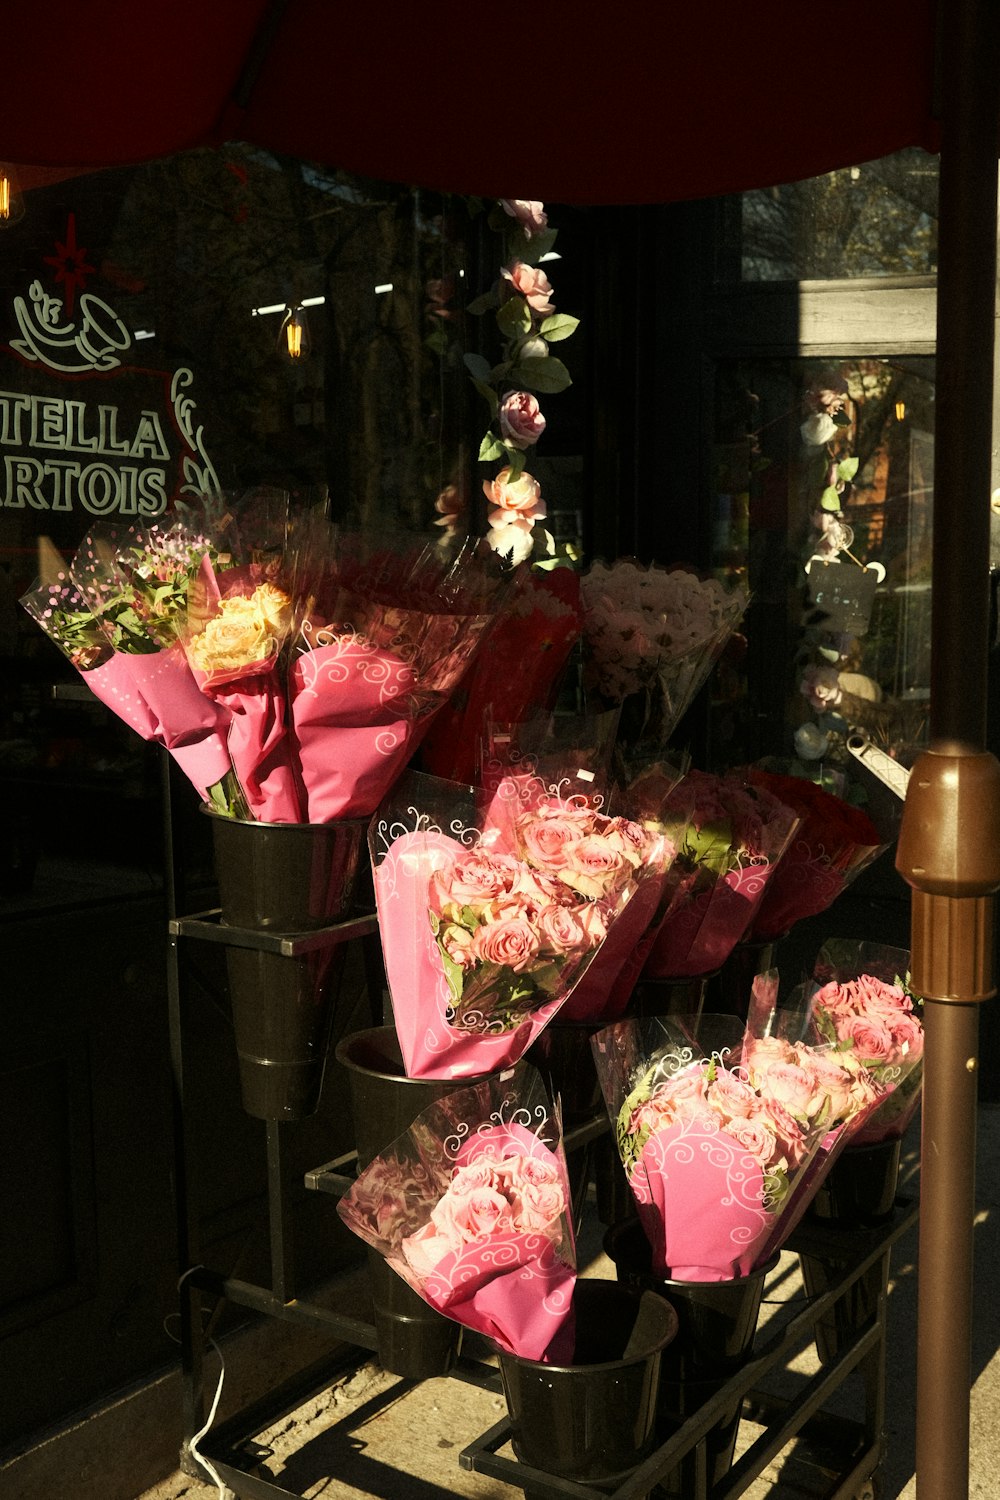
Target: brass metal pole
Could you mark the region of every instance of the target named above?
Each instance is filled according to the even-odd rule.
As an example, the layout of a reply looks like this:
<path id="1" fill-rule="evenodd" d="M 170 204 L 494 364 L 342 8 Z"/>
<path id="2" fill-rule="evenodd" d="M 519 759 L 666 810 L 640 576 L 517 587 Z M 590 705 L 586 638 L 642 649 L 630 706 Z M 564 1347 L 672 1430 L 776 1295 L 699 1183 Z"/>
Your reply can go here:
<path id="1" fill-rule="evenodd" d="M 964 1500 L 969 1488 L 972 1279 L 979 1003 L 993 994 L 993 892 L 1000 888 L 1000 764 L 985 752 L 989 592 L 989 503 L 996 291 L 998 56 L 1000 9 L 994 0 L 958 0 L 939 7 L 939 110 L 941 122 L 931 669 L 931 744 L 910 775 L 896 863 L 913 890 L 911 960 L 912 987 L 926 998 L 919 1253 L 916 1468 L 918 1500 Z"/>

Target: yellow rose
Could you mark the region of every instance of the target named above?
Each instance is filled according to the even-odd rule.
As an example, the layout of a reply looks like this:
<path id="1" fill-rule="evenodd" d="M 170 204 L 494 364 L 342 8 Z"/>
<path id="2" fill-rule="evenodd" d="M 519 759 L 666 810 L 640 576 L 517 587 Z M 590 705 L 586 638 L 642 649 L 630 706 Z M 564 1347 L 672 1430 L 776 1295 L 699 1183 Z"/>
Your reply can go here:
<path id="1" fill-rule="evenodd" d="M 282 591 L 269 584 L 261 585 L 251 597 L 235 596 L 221 601 L 218 613 L 189 644 L 188 653 L 192 666 L 207 673 L 230 672 L 273 656 L 279 650 L 290 621 L 290 601 Z"/>

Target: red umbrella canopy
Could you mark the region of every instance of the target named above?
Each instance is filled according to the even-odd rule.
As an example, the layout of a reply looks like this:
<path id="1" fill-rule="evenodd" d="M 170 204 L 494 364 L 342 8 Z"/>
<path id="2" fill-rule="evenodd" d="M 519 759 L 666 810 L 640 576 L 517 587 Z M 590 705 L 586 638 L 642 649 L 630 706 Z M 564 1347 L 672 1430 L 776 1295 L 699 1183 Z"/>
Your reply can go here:
<path id="1" fill-rule="evenodd" d="M 587 204 L 665 202 L 799 179 L 915 145 L 937 149 L 932 107 L 934 0 L 888 0 L 852 11 L 802 7 L 801 0 L 775 0 L 763 7 L 727 0 L 703 8 L 656 0 L 616 8 L 586 0 L 552 0 L 536 7 L 469 0 L 438 0 L 432 8 L 398 0 L 368 8 L 332 0 L 118 0 L 53 0 L 41 9 L 20 2 L 4 14 L 5 77 L 0 112 L 0 156 L 9 161 L 45 167 L 97 167 L 131 163 L 233 139 L 364 175 L 456 192 Z"/>

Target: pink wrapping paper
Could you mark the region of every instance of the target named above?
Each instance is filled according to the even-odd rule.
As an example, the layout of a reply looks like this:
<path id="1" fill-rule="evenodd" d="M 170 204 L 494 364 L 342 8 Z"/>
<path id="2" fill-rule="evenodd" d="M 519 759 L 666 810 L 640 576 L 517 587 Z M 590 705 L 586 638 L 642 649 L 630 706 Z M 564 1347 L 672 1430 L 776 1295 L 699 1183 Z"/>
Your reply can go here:
<path id="1" fill-rule="evenodd" d="M 531 1069 L 454 1092 L 421 1114 L 407 1132 L 369 1165 L 337 1206 L 346 1226 L 375 1248 L 416 1293 L 446 1316 L 494 1340 L 502 1349 L 527 1359 L 559 1362 L 570 1357 L 573 1346 L 572 1299 L 576 1276 L 568 1178 L 558 1125 Z M 506 1082 L 513 1091 L 507 1101 L 498 1100 Z M 524 1094 L 511 1079 L 529 1081 Z"/>
<path id="2" fill-rule="evenodd" d="M 423 723 L 413 668 L 395 653 L 372 646 L 364 638 L 344 632 L 331 643 L 295 657 L 290 676 L 291 719 L 307 802 L 307 821 L 322 822 L 371 814 L 413 753 Z"/>
<path id="3" fill-rule="evenodd" d="M 157 719 L 142 695 L 129 668 L 130 657 L 114 654 L 100 666 L 80 673 L 82 679 L 98 699 L 144 740 L 155 740 L 157 736 Z"/>
<path id="4" fill-rule="evenodd" d="M 148 706 L 154 726 L 153 738 L 167 749 L 201 796 L 225 777 L 231 768 L 228 741 L 229 713 L 223 706 L 210 700 L 201 692 L 179 645 L 156 653 L 118 657 L 125 667 L 125 675 L 131 679 Z"/>
<path id="5" fill-rule="evenodd" d="M 227 677 L 192 670 L 195 681 L 217 708 L 230 715 L 228 741 L 230 759 L 254 819 L 264 822 L 303 822 L 297 779 L 290 755 L 291 742 L 285 697 L 276 669 L 266 660 Z"/>
<path id="6" fill-rule="evenodd" d="M 730 1137 L 700 1119 L 654 1132 L 646 1143 L 631 1181 L 639 1217 L 653 1250 L 653 1273 L 679 1280 L 722 1281 L 747 1274 L 757 1265 L 772 1230 L 771 1217 L 764 1205 L 764 1179 L 759 1165 Z"/>

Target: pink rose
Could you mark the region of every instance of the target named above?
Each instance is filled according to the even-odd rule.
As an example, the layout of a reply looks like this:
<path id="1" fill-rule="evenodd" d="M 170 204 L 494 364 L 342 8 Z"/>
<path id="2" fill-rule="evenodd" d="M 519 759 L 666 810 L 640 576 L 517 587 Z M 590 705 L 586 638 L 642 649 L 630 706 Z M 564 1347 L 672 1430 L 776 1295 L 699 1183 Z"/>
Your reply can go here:
<path id="1" fill-rule="evenodd" d="M 438 1233 L 432 1223 L 428 1223 L 415 1233 L 403 1239 L 400 1246 L 406 1262 L 421 1280 L 426 1280 L 445 1256 L 457 1248 L 447 1236 Z"/>
<path id="2" fill-rule="evenodd" d="M 519 293 L 523 296 L 532 310 L 543 317 L 555 312 L 555 307 L 549 300 L 553 289 L 544 271 L 516 259 L 511 265 L 502 269 L 501 276 Z"/>
<path id="3" fill-rule="evenodd" d="M 522 451 L 538 442 L 547 424 L 536 397 L 524 391 L 509 392 L 500 403 L 498 417 L 501 436 L 504 441 Z"/>
<path id="4" fill-rule="evenodd" d="M 523 971 L 539 953 L 540 944 L 537 934 L 527 920 L 516 917 L 501 920 L 478 929 L 475 935 L 475 950 L 477 958 L 481 961 L 507 967 L 518 973 Z"/>
<path id="5" fill-rule="evenodd" d="M 621 851 L 599 835 L 591 835 L 578 840 L 571 850 L 571 862 L 559 871 L 559 877 L 572 889 L 591 899 L 597 899 L 622 884 L 631 871 L 631 866 Z"/>
<path id="6" fill-rule="evenodd" d="M 529 816 L 519 822 L 518 832 L 523 852 L 528 861 L 544 870 L 561 871 L 566 865 L 574 848 L 579 844 L 581 836 L 579 819 L 569 812 L 566 816 L 558 815 Z"/>
<path id="7" fill-rule="evenodd" d="M 589 946 L 596 947 L 603 941 L 607 934 L 607 922 L 605 914 L 599 905 L 588 902 L 577 910 L 577 917 L 587 937 Z"/>
<path id="8" fill-rule="evenodd" d="M 808 1120 L 819 1106 L 820 1101 L 816 1095 L 815 1075 L 809 1070 L 798 1065 L 786 1063 L 774 1063 L 762 1074 L 759 1087 L 764 1097 L 778 1101 L 798 1119 Z"/>
<path id="9" fill-rule="evenodd" d="M 437 934 L 440 945 L 454 963 L 463 969 L 472 967 L 476 961 L 476 953 L 474 945 L 474 935 L 469 929 L 456 923 L 449 923 Z"/>
<path id="10" fill-rule="evenodd" d="M 725 1134 L 733 1139 L 743 1151 L 754 1159 L 765 1171 L 778 1154 L 776 1134 L 772 1123 L 764 1114 L 750 1118 L 735 1118 L 721 1127 Z"/>
<path id="11" fill-rule="evenodd" d="M 592 945 L 590 937 L 574 912 L 566 907 L 553 903 L 539 911 L 537 922 L 542 951 L 560 956 L 574 952 L 587 951 Z"/>
<path id="12" fill-rule="evenodd" d="M 566 1205 L 563 1191 L 558 1181 L 546 1181 L 540 1182 L 524 1181 L 518 1184 L 513 1203 L 513 1224 L 517 1231 L 527 1233 L 542 1233 L 556 1229 Z"/>
<path id="13" fill-rule="evenodd" d="M 457 1191 L 453 1184 L 432 1211 L 431 1219 L 438 1233 L 447 1239 L 452 1249 L 458 1251 L 465 1244 L 512 1227 L 511 1207 L 503 1194 L 487 1184 L 477 1184 L 464 1191 Z"/>
<path id="14" fill-rule="evenodd" d="M 889 1023 L 894 1040 L 900 1052 L 910 1061 L 914 1061 L 923 1056 L 924 1040 L 922 1023 L 916 1015 L 904 1012 L 893 1018 Z"/>
<path id="15" fill-rule="evenodd" d="M 548 221 L 543 202 L 535 200 L 517 200 L 499 199 L 500 205 L 509 216 L 517 220 L 529 240 L 546 229 Z"/>
<path id="16" fill-rule="evenodd" d="M 480 903 L 512 889 L 517 873 L 516 862 L 504 856 L 498 856 L 477 850 L 458 858 L 449 869 L 436 872 L 432 879 L 432 890 L 446 890 L 448 900 L 463 905 Z"/>
<path id="17" fill-rule="evenodd" d="M 809 1148 L 813 1141 L 803 1126 L 778 1099 L 761 1098 L 761 1115 L 767 1119 L 774 1131 L 776 1145 L 781 1155 L 790 1167 L 796 1167 L 808 1154 Z"/>
<path id="18" fill-rule="evenodd" d="M 510 479 L 511 467 L 505 466 L 492 480 L 484 482 L 483 489 L 488 502 L 495 508 L 489 515 L 490 524 L 495 527 L 515 520 L 532 521 L 546 517 L 546 509 L 541 497 L 540 486 L 533 476 L 525 471 L 515 480 Z"/>
<path id="19" fill-rule="evenodd" d="M 882 1066 L 896 1060 L 896 1051 L 891 1030 L 876 1017 L 861 1015 L 845 1015 L 837 1018 L 837 1033 L 841 1040 L 853 1042 L 855 1054 L 867 1067 Z"/>
<path id="20" fill-rule="evenodd" d="M 709 1101 L 714 1111 L 724 1120 L 749 1117 L 756 1107 L 757 1101 L 753 1089 L 735 1074 L 724 1068 L 719 1068 L 709 1089 Z"/>

